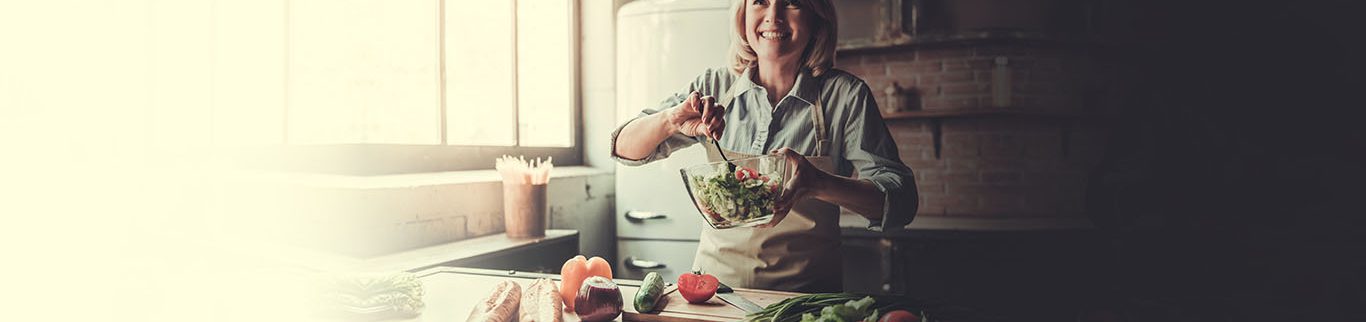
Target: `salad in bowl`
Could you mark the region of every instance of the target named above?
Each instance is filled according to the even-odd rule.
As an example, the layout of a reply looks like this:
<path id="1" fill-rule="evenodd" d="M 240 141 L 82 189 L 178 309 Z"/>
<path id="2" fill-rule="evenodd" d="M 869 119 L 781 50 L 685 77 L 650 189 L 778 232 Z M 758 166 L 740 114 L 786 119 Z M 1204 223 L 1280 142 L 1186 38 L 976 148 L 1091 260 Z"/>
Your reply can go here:
<path id="1" fill-rule="evenodd" d="M 776 200 L 782 194 L 788 174 L 786 161 L 783 155 L 764 155 L 741 159 L 732 160 L 735 166 L 733 171 L 727 162 L 721 161 L 691 166 L 681 170 L 685 185 L 696 207 L 711 227 L 719 229 L 757 226 L 768 222 L 772 219 Z"/>

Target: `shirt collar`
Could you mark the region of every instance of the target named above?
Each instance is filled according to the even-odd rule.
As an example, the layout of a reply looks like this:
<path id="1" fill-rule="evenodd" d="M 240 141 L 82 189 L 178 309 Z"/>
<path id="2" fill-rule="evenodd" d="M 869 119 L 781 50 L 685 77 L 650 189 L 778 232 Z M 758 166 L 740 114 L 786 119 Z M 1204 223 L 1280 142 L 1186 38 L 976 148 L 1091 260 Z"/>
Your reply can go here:
<path id="1" fill-rule="evenodd" d="M 808 70 L 803 69 L 799 74 L 795 83 L 792 93 L 795 93 L 795 97 L 804 101 L 811 106 L 816 104 L 822 89 L 819 79 L 810 75 Z"/>
<path id="2" fill-rule="evenodd" d="M 752 74 L 753 68 L 746 68 L 736 80 L 735 87 L 735 93 L 732 94 L 737 97 L 753 89 L 761 87 L 752 80 Z"/>
<path id="3" fill-rule="evenodd" d="M 817 78 L 810 75 L 808 70 L 803 69 L 798 75 L 792 91 L 785 96 L 792 96 L 805 102 L 810 105 L 814 105 L 819 98 L 821 87 Z M 753 68 L 746 68 L 742 74 L 737 79 L 735 85 L 737 87 L 734 95 L 737 97 L 750 90 L 762 87 L 752 80 L 752 74 Z"/>

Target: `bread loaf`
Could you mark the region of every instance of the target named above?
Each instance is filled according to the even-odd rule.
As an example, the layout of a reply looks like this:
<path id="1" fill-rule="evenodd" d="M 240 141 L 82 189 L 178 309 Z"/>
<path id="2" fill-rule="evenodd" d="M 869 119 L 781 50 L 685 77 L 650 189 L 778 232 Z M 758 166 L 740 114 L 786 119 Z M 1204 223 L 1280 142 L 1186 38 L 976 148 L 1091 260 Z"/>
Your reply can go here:
<path id="1" fill-rule="evenodd" d="M 561 322 L 563 319 L 562 313 L 563 307 L 563 301 L 555 281 L 543 278 L 535 281 L 529 285 L 523 294 L 519 312 L 519 322 Z"/>
<path id="2" fill-rule="evenodd" d="M 521 293 L 520 286 L 514 282 L 509 280 L 504 280 L 495 286 L 492 293 L 482 301 L 476 304 L 467 321 L 472 322 L 507 322 L 512 321 L 520 305 Z"/>

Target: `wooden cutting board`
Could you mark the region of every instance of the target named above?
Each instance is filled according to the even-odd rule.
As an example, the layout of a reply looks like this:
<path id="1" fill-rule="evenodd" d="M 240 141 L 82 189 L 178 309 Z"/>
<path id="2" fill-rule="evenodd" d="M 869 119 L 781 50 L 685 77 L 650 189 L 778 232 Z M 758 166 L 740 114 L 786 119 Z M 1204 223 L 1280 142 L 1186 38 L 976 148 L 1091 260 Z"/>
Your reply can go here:
<path id="1" fill-rule="evenodd" d="M 507 274 L 498 271 L 442 268 L 421 272 L 426 306 L 422 315 L 405 321 L 451 322 L 465 321 L 475 304 L 488 294 L 496 284 L 504 280 L 512 280 L 524 288 L 538 277 L 559 278 L 555 275 L 519 273 Z M 744 319 L 745 312 L 714 297 L 706 303 L 690 304 L 676 291 L 662 299 L 664 307 L 660 312 L 642 314 L 634 310 L 633 299 L 638 287 L 626 285 L 618 285 L 623 294 L 624 312 L 616 321 L 656 321 L 679 322 L 712 321 L 736 321 Z M 784 292 L 735 288 L 736 293 L 760 306 L 766 306 L 802 293 Z M 579 321 L 578 317 L 570 311 L 563 314 L 567 322 Z M 639 284 L 637 280 L 619 280 L 619 284 Z"/>
<path id="2" fill-rule="evenodd" d="M 628 300 L 624 314 L 624 321 L 650 321 L 673 322 L 714 321 L 735 321 L 744 319 L 745 312 L 736 307 L 726 303 L 716 296 L 704 303 L 694 304 L 689 303 L 676 291 L 669 294 L 661 300 L 666 303 L 663 309 L 659 312 L 643 314 L 635 311 L 632 301 Z M 800 293 L 735 288 L 735 292 L 750 301 L 762 307 L 775 303 L 794 296 L 801 295 Z M 637 287 L 622 287 L 623 294 L 627 299 L 633 299 Z"/>

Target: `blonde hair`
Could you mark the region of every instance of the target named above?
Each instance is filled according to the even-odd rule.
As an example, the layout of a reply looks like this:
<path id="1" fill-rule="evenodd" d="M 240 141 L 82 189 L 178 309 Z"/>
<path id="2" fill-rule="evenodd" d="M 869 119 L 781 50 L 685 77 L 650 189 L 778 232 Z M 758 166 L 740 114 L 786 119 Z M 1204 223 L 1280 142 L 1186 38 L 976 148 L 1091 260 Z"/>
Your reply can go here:
<path id="1" fill-rule="evenodd" d="M 830 0 L 801 0 L 803 10 L 808 10 L 814 14 L 814 19 L 808 27 L 816 31 L 802 54 L 799 64 L 810 72 L 812 76 L 820 76 L 833 67 L 835 58 L 837 37 L 837 19 L 834 7 Z M 745 13 L 746 3 L 750 0 L 736 0 L 733 5 L 734 19 L 730 48 L 731 72 L 736 75 L 742 74 L 745 69 L 757 66 L 757 54 L 748 43 L 746 38 Z"/>

